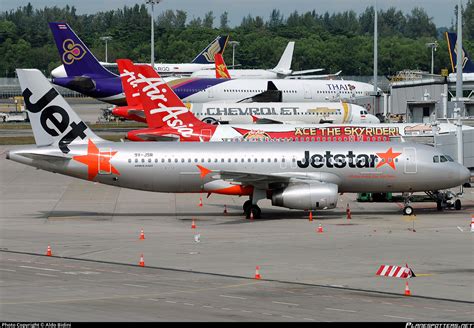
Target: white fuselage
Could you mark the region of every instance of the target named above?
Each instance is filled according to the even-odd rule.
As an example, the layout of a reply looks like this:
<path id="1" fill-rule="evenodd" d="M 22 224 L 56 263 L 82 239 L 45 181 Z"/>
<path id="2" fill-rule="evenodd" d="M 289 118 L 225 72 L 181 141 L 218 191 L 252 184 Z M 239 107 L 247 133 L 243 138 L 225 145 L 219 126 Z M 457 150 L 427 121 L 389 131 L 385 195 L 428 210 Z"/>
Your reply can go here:
<path id="1" fill-rule="evenodd" d="M 155 69 L 160 75 L 165 76 L 171 75 L 184 76 L 189 76 L 193 73 L 199 71 L 214 68 L 215 64 L 205 64 L 183 63 L 174 64 L 164 63 L 155 63 Z M 68 76 L 65 70 L 64 65 L 60 65 L 51 71 L 51 76 L 54 78 L 63 78 Z M 110 63 L 100 62 L 104 67 L 112 71 L 117 71 L 117 63 Z"/>
<path id="2" fill-rule="evenodd" d="M 373 115 L 368 113 L 366 109 L 358 105 L 342 102 L 321 102 L 291 103 L 198 103 L 190 104 L 190 109 L 198 119 L 206 122 L 213 123 L 217 121 L 222 123 L 239 124 L 247 124 L 255 122 L 257 119 L 290 124 L 308 123 L 312 124 L 327 123 L 333 123 L 337 124 L 348 123 L 380 123 L 379 119 Z"/>
<path id="3" fill-rule="evenodd" d="M 229 69 L 228 71 L 231 78 L 236 79 L 273 79 L 284 78 L 283 74 L 281 77 L 276 73 L 269 70 L 262 69 Z M 215 69 L 206 69 L 197 71 L 191 74 L 191 77 L 212 78 L 216 77 Z"/>
<path id="4" fill-rule="evenodd" d="M 269 82 L 272 82 L 278 90 L 282 92 L 282 102 L 313 102 L 336 101 L 346 99 L 354 99 L 358 97 L 370 96 L 373 91 L 373 85 L 366 83 L 354 81 L 336 80 L 305 80 L 275 79 L 271 80 L 265 79 L 223 79 L 222 82 L 211 85 L 206 85 L 206 78 L 195 84 L 190 84 L 183 83 L 178 90 L 174 89 L 182 100 L 185 101 L 201 103 L 206 102 L 232 102 L 241 101 L 257 95 L 267 91 Z M 180 78 L 173 82 L 179 83 Z"/>

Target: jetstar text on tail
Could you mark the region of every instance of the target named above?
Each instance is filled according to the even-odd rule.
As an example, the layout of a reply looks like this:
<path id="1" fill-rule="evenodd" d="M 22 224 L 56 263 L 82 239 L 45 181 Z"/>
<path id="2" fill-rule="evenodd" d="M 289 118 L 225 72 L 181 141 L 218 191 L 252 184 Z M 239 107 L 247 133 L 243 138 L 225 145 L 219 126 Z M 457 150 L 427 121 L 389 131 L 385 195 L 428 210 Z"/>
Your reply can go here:
<path id="1" fill-rule="evenodd" d="M 59 106 L 53 105 L 48 106 L 58 95 L 58 93 L 53 87 L 34 104 L 30 100 L 32 93 L 27 87 L 22 93 L 27 109 L 32 113 L 37 113 L 41 112 L 40 121 L 42 128 L 50 135 L 54 137 L 61 135 L 70 127 L 72 128 L 67 134 L 63 136 L 59 142 L 59 147 L 62 152 L 66 154 L 71 150 L 67 146 L 79 136 L 83 140 L 86 136 L 84 132 L 88 127 L 81 121 L 77 123 L 75 122 L 70 122 L 70 118 L 66 110 Z"/>
<path id="2" fill-rule="evenodd" d="M 321 168 L 324 166 L 328 168 L 343 168 L 347 166 L 351 168 L 375 168 L 379 157 L 381 161 L 377 166 L 377 168 L 385 164 L 387 164 L 394 169 L 396 169 L 394 164 L 395 160 L 401 153 L 393 153 L 391 148 L 385 153 L 381 153 L 366 155 L 368 154 L 361 154 L 357 155 L 352 151 L 348 151 L 347 154 L 334 154 L 330 151 L 327 151 L 323 154 L 316 154 L 310 155 L 310 151 L 304 151 L 304 160 L 298 160 L 297 163 L 298 167 L 303 168 L 308 168 L 310 164 L 313 168 Z"/>

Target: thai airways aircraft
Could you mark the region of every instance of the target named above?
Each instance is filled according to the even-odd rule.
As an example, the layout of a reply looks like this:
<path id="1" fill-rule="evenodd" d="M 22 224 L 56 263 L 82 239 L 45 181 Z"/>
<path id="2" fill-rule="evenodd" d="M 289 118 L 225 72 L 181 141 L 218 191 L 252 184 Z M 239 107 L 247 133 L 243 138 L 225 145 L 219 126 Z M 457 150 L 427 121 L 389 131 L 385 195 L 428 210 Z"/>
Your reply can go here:
<path id="1" fill-rule="evenodd" d="M 233 78 L 236 79 L 271 79 L 294 78 L 308 79 L 309 78 L 321 77 L 322 76 L 314 75 L 308 76 L 303 74 L 319 72 L 325 70 L 321 68 L 296 71 L 291 70 L 291 66 L 294 48 L 294 42 L 289 42 L 282 55 L 277 65 L 272 69 L 233 69 L 227 70 L 227 76 L 220 75 L 215 77 Z M 212 69 L 207 68 L 195 72 L 191 74 L 191 77 L 210 78 L 215 76 L 217 72 Z M 225 64 L 221 56 L 219 63 L 215 58 L 216 70 L 218 65 L 221 67 Z M 337 72 L 334 76 L 338 75 Z"/>
<path id="2" fill-rule="evenodd" d="M 214 69 L 214 56 L 224 52 L 229 36 L 218 36 L 189 63 L 155 63 L 154 68 L 163 76 L 175 75 L 180 76 L 188 76 L 197 71 L 205 69 Z M 73 66 L 67 63 L 81 55 L 81 51 L 88 50 L 82 42 L 78 43 L 75 39 L 78 39 L 73 30 L 65 23 L 50 22 L 49 25 L 54 37 L 60 54 L 65 57 L 62 58 L 63 64 L 50 71 L 53 78 L 65 78 L 69 76 L 74 76 L 78 72 L 70 72 L 69 68 Z M 116 63 L 111 63 L 99 62 L 100 65 L 109 70 L 116 70 Z M 68 29 L 76 38 L 70 38 L 65 34 Z M 67 50 L 71 51 L 69 54 Z"/>
<path id="3" fill-rule="evenodd" d="M 52 172 L 119 187 L 158 192 L 185 193 L 214 193 L 249 196 L 243 207 L 247 217 L 259 218 L 261 212 L 257 202 L 268 197 L 274 206 L 305 210 L 328 209 L 336 207 L 339 193 L 350 192 L 399 192 L 436 191 L 461 185 L 470 178 L 470 173 L 465 167 L 451 160 L 434 148 L 418 144 L 389 142 L 385 143 L 265 143 L 259 142 L 243 143 L 126 143 L 106 141 L 94 134 L 46 79 L 38 69 L 18 69 L 17 73 L 37 145 L 19 147 L 6 153 L 7 159 Z M 414 211 L 407 200 L 403 213 L 410 214 Z"/>
<path id="4" fill-rule="evenodd" d="M 259 101 L 306 102 L 337 100 L 370 95 L 373 90 L 373 86 L 364 82 L 337 80 L 326 81 L 314 80 L 298 80 L 278 79 L 274 80 L 258 79 L 249 80 L 245 79 L 234 80 L 230 79 L 202 78 L 167 78 L 166 80 L 182 100 L 199 103 L 214 101 L 246 102 Z M 70 28 L 67 24 L 59 23 L 50 23 L 62 61 L 65 66 L 68 77 L 62 78 L 53 78 L 53 83 L 73 90 L 108 103 L 119 105 L 127 105 L 119 76 L 110 72 L 101 65 L 85 45 Z M 279 92 L 273 92 L 276 87 Z"/>
<path id="5" fill-rule="evenodd" d="M 190 109 L 198 119 L 211 124 L 242 124 L 254 123 L 267 124 L 272 123 L 276 124 L 283 123 L 297 124 L 310 123 L 380 123 L 379 119 L 373 115 L 368 113 L 366 109 L 361 106 L 344 102 L 304 103 L 268 103 L 264 102 L 246 103 L 188 103 L 186 107 Z M 127 106 L 116 107 L 112 109 L 113 115 L 146 123 L 145 115 L 139 95 L 134 69 L 134 64 L 129 60 L 117 60 L 123 88 L 127 101 Z M 216 61 L 220 57 L 216 54 Z M 159 77 L 157 75 L 146 77 Z"/>
<path id="6" fill-rule="evenodd" d="M 445 32 L 446 39 L 448 44 L 448 49 L 453 73 L 450 73 L 448 77 L 448 82 L 452 84 L 452 83 L 456 83 L 457 50 L 457 33 Z M 463 83 L 467 84 L 462 86 L 467 89 L 471 90 L 474 84 L 474 64 L 471 60 L 469 55 L 463 46 L 462 65 L 462 77 Z"/>

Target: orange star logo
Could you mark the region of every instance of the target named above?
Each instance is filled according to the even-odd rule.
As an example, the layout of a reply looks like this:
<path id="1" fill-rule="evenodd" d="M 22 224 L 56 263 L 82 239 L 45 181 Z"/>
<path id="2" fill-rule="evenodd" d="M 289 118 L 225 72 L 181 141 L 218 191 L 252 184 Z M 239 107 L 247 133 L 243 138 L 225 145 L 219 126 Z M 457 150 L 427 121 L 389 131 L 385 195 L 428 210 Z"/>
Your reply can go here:
<path id="1" fill-rule="evenodd" d="M 395 170 L 396 168 L 394 162 L 395 164 L 395 158 L 402 154 L 400 153 L 394 153 L 392 149 L 392 147 L 390 147 L 390 148 L 387 152 L 383 153 L 376 153 L 380 158 L 381 160 L 376 167 L 377 168 L 378 168 L 386 164 L 387 164 L 393 168 Z"/>
<path id="2" fill-rule="evenodd" d="M 88 144 L 87 154 L 85 155 L 73 156 L 73 160 L 75 160 L 88 166 L 88 180 L 92 180 L 98 175 L 99 171 L 103 171 L 110 172 L 117 175 L 121 175 L 120 174 L 117 169 L 111 165 L 110 160 L 118 151 L 110 152 L 100 152 L 96 145 L 89 139 Z"/>

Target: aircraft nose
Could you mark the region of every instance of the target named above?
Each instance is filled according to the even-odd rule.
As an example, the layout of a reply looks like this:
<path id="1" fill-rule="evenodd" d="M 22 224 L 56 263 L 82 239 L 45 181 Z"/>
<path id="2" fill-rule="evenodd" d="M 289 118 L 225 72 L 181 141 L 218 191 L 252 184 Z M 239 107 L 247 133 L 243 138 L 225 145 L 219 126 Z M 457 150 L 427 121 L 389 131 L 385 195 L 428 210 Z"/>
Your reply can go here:
<path id="1" fill-rule="evenodd" d="M 460 180 L 462 183 L 469 182 L 471 175 L 471 174 L 470 170 L 463 166 L 462 166 L 459 173 Z"/>

